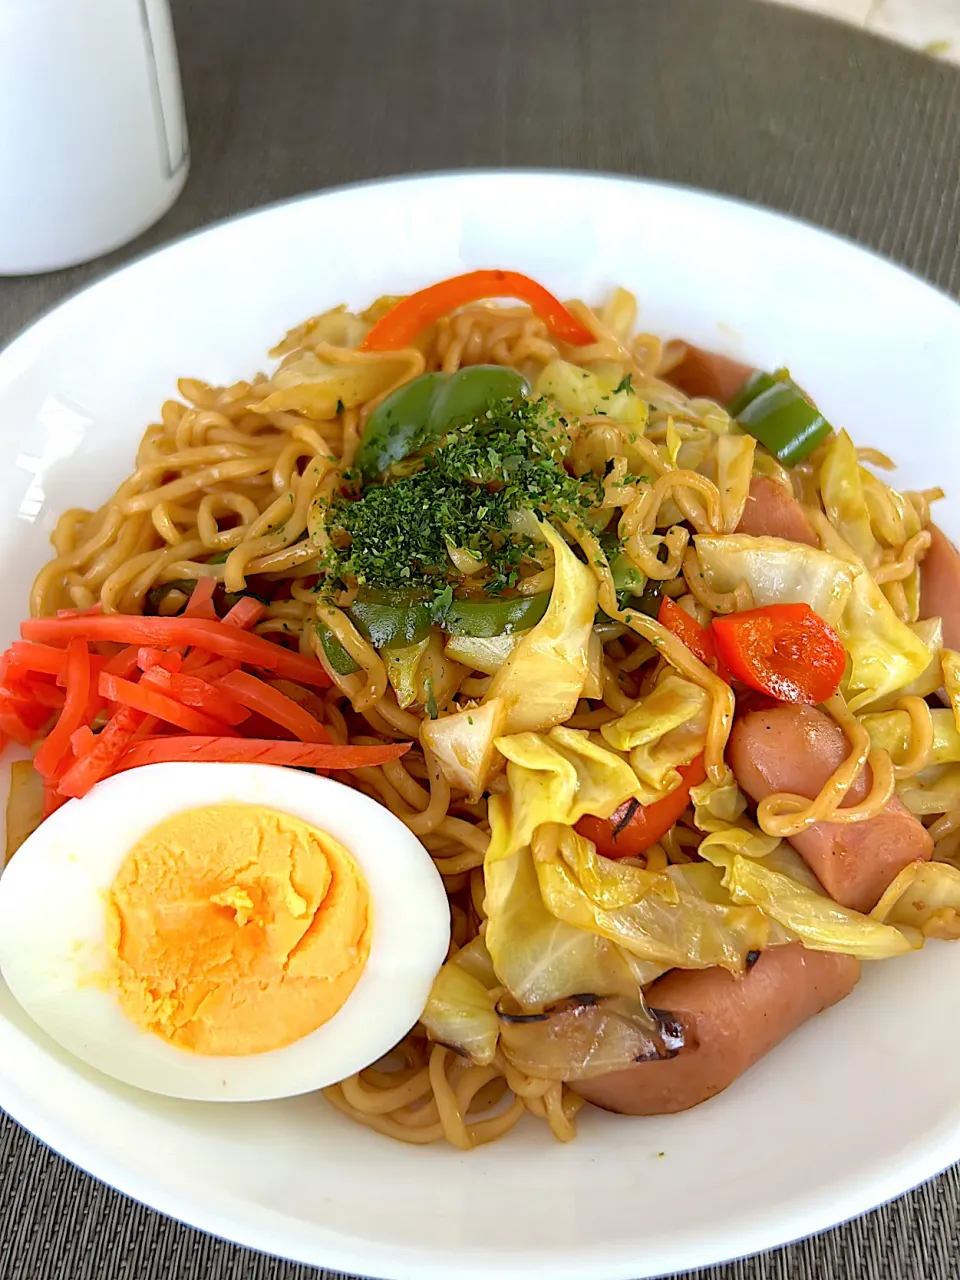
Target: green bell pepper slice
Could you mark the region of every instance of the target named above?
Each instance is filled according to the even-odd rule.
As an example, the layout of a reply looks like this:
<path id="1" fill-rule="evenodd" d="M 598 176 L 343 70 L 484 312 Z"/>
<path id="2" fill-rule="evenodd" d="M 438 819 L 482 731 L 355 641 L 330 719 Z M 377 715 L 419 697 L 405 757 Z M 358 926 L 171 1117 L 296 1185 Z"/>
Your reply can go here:
<path id="1" fill-rule="evenodd" d="M 381 474 L 391 466 L 439 439 L 452 427 L 475 420 L 500 400 L 515 399 L 529 390 L 526 380 L 514 370 L 496 365 L 479 365 L 465 368 L 453 374 L 427 373 L 398 388 L 376 408 L 367 421 L 356 459 L 356 465 L 367 480 Z"/>
<path id="2" fill-rule="evenodd" d="M 354 624 L 375 649 L 396 649 L 415 644 L 425 637 L 434 621 L 434 610 L 431 602 L 417 599 L 407 593 L 361 588 L 356 598 L 347 611 Z"/>
<path id="3" fill-rule="evenodd" d="M 492 598 L 480 600 L 454 600 L 439 620 L 442 629 L 450 635 L 477 638 L 491 638 L 531 629 L 543 618 L 550 600 L 550 592 L 530 596 L 505 599 Z"/>
<path id="4" fill-rule="evenodd" d="M 774 374 L 755 374 L 731 403 L 729 411 L 743 429 L 755 438 L 784 466 L 791 467 L 802 461 L 831 433 L 832 427 L 816 406 L 783 369 Z"/>
<path id="5" fill-rule="evenodd" d="M 760 370 L 755 370 L 727 404 L 727 411 L 731 417 L 736 419 L 742 411 L 760 395 L 775 385 L 782 371 L 773 374 Z"/>
<path id="6" fill-rule="evenodd" d="M 427 601 L 399 591 L 387 592 L 363 587 L 347 612 L 359 630 L 376 650 L 392 650 L 416 644 L 426 636 L 433 625 L 438 626 L 449 635 L 477 638 L 491 638 L 528 630 L 541 620 L 549 606 L 550 592 L 525 597 L 454 600 L 440 608 L 435 601 Z M 334 665 L 335 657 L 321 633 L 325 654 L 339 674 L 350 674 Z"/>
<path id="7" fill-rule="evenodd" d="M 325 655 L 332 668 L 337 674 L 344 676 L 353 674 L 360 670 L 359 666 L 331 630 L 322 623 L 316 622 L 316 629 Z"/>
<path id="8" fill-rule="evenodd" d="M 634 565 L 625 552 L 621 551 L 609 561 L 614 587 L 618 594 L 625 592 L 636 594 L 642 592 L 647 582 L 646 576 Z"/>

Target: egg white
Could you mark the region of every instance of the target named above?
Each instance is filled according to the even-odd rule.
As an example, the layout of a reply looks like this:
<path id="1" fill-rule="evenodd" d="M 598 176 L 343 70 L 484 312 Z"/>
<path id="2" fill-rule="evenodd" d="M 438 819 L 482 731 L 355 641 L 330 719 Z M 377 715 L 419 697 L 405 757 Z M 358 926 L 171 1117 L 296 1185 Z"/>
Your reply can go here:
<path id="1" fill-rule="evenodd" d="M 148 1091 L 191 1100 L 256 1101 L 314 1091 L 354 1073 L 384 1055 L 417 1022 L 449 944 L 449 909 L 441 878 L 424 846 L 387 808 L 343 784 L 295 770 L 261 765 L 173 762 L 134 769 L 100 783 L 83 799 L 71 801 L 48 818 L 18 851 L 0 878 L 0 971 L 14 997 L 35 1022 L 64 1048 L 103 1073 Z M 107 892 L 130 849 L 157 824 L 175 813 L 225 802 L 261 805 L 292 815 L 330 834 L 354 856 L 369 885 L 373 926 L 369 958 L 360 979 L 341 1009 L 319 1029 L 282 1049 L 247 1056 L 211 1057 L 178 1048 L 132 1023 L 101 979 L 108 965 L 105 928 Z"/>

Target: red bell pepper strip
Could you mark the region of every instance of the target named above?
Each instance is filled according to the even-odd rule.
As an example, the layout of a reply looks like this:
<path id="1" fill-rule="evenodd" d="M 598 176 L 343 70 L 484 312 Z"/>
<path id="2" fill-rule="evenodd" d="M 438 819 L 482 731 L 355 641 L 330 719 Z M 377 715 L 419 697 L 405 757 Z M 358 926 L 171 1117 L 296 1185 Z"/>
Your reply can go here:
<path id="1" fill-rule="evenodd" d="M 51 709 L 41 705 L 34 700 L 29 689 L 12 681 L 8 684 L 0 684 L 0 733 L 23 746 L 32 746 L 51 719 Z"/>
<path id="2" fill-rule="evenodd" d="M 217 615 L 213 602 L 216 581 L 210 577 L 202 577 L 197 580 L 181 616 L 187 617 L 211 619 L 215 620 Z"/>
<path id="3" fill-rule="evenodd" d="M 711 625 L 717 654 L 733 676 L 751 688 L 784 702 L 814 705 L 824 702 L 837 691 L 846 666 L 846 654 L 841 639 L 834 629 L 805 603 L 773 605 L 715 618 Z"/>
<path id="4" fill-rule="evenodd" d="M 183 664 L 183 657 L 178 650 L 165 650 L 142 646 L 137 651 L 137 666 L 143 672 L 159 667 L 170 673 L 180 672 Z"/>
<path id="5" fill-rule="evenodd" d="M 71 638 L 78 636 L 90 642 L 115 642 L 129 645 L 165 648 L 195 647 L 208 653 L 266 670 L 307 685 L 327 687 L 331 680 L 319 662 L 283 647 L 262 637 L 216 621 L 190 618 L 113 614 L 73 618 L 35 618 L 21 623 L 21 634 L 24 639 L 41 643 L 66 645 Z"/>
<path id="6" fill-rule="evenodd" d="M 230 729 L 226 725 L 203 713 L 180 703 L 152 686 L 146 676 L 138 683 L 121 679 L 104 671 L 100 676 L 99 688 L 101 695 L 107 700 L 157 718 L 193 734 L 230 734 Z"/>
<path id="7" fill-rule="evenodd" d="M 70 744 L 74 755 L 78 759 L 90 752 L 96 744 L 96 737 L 89 725 L 85 723 L 71 735 Z"/>
<path id="8" fill-rule="evenodd" d="M 329 736 L 321 723 L 298 703 L 279 690 L 254 676 L 240 670 L 222 677 L 218 686 L 244 706 L 286 729 L 302 742 L 329 743 Z"/>
<path id="9" fill-rule="evenodd" d="M 49 784 L 45 783 L 43 787 L 42 818 L 44 820 L 47 818 L 67 801 L 67 797 L 60 794 L 56 788 Z"/>
<path id="10" fill-rule="evenodd" d="M 181 673 L 199 677 L 210 684 L 217 681 L 227 674 L 239 669 L 239 664 L 229 659 L 223 658 L 213 658 L 199 650 L 194 650 L 186 657 Z"/>
<path id="11" fill-rule="evenodd" d="M 136 673 L 139 667 L 139 660 L 140 648 L 136 645 L 128 645 L 106 661 L 102 669 L 124 679 L 128 679 Z"/>
<path id="12" fill-rule="evenodd" d="M 8 670 L 16 677 L 19 672 L 26 671 L 58 676 L 67 666 L 67 653 L 62 649 L 47 645 L 29 644 L 23 641 L 14 641 L 4 655 L 4 673 Z"/>
<path id="13" fill-rule="evenodd" d="M 37 751 L 34 760 L 34 768 L 49 783 L 57 774 L 64 759 L 71 751 L 70 737 L 84 722 L 91 690 L 91 674 L 90 655 L 86 642 L 78 638 L 70 641 L 67 648 L 66 695 L 63 707 L 56 724 Z"/>
<path id="14" fill-rule="evenodd" d="M 192 675 L 168 671 L 155 665 L 145 673 L 140 683 L 167 695 L 185 707 L 196 709 L 224 725 L 234 726 L 249 718 L 250 712 L 239 701 L 206 680 Z"/>
<path id="15" fill-rule="evenodd" d="M 99 602 L 86 609 L 63 609 L 57 611 L 57 617 L 78 617 L 95 615 L 102 613 L 103 609 L 102 603 Z"/>
<path id="16" fill-rule="evenodd" d="M 679 639 L 705 664 L 713 662 L 716 656 L 713 638 L 709 630 L 700 625 L 698 620 L 690 615 L 666 595 L 662 600 L 658 615 L 658 622 Z"/>
<path id="17" fill-rule="evenodd" d="M 530 277 L 514 271 L 502 270 L 476 270 L 435 284 L 406 297 L 376 322 L 360 345 L 359 351 L 388 351 L 408 347 L 422 331 L 450 312 L 476 301 L 495 298 L 513 298 L 527 303 L 558 339 L 572 346 L 584 346 L 595 342 L 595 335 L 553 295 Z"/>
<path id="18" fill-rule="evenodd" d="M 399 758 L 409 750 L 411 743 L 400 743 L 371 746 L 346 746 L 324 743 L 304 743 L 264 739 L 224 738 L 203 736 L 193 737 L 180 735 L 140 742 L 132 746 L 117 764 L 116 772 L 153 763 L 172 762 L 239 762 L 314 768 L 335 771 L 377 766 Z"/>
<path id="19" fill-rule="evenodd" d="M 24 687 L 30 698 L 37 706 L 59 711 L 63 708 L 65 700 L 65 694 L 60 688 L 37 679 L 28 679 Z"/>
<path id="20" fill-rule="evenodd" d="M 242 596 L 225 615 L 222 620 L 225 625 L 234 626 L 244 630 L 251 630 L 266 612 L 266 606 L 259 600 L 251 596 Z"/>
<path id="21" fill-rule="evenodd" d="M 0 732 L 7 741 L 13 741 L 24 747 L 31 747 L 39 735 L 39 730 L 32 730 L 24 724 L 15 711 L 3 708 L 0 712 Z"/>
<path id="22" fill-rule="evenodd" d="M 675 790 L 661 800 L 644 807 L 635 800 L 629 800 L 619 807 L 609 819 L 603 819 L 590 815 L 583 816 L 575 827 L 576 831 L 594 843 L 599 853 L 611 859 L 638 856 L 659 840 L 677 821 L 687 806 L 692 788 L 703 782 L 706 775 L 702 755 L 689 764 L 678 768 L 682 782 Z"/>
<path id="23" fill-rule="evenodd" d="M 144 720 L 142 714 L 128 707 L 120 707 L 95 738 L 94 745 L 67 770 L 59 781 L 57 789 L 63 797 L 79 797 L 84 795 L 100 780 L 112 772 L 117 762 L 132 743 Z"/>

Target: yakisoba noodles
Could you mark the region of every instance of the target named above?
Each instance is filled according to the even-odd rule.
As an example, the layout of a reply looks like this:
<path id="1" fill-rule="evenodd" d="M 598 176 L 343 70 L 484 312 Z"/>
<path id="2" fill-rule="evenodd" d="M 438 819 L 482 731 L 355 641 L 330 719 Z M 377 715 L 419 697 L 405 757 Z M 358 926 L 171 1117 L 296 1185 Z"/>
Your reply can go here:
<path id="1" fill-rule="evenodd" d="M 960 691 L 950 675 L 960 624 L 937 586 L 957 558 L 929 514 L 940 490 L 900 494 L 866 468 L 892 468 L 887 456 L 832 429 L 784 370 L 768 375 L 636 329 L 635 298 L 621 289 L 597 309 L 535 297 L 534 307 L 467 301 L 411 330 L 394 298 L 357 315 L 339 307 L 294 327 L 275 349 L 276 370 L 223 388 L 187 378 L 143 437 L 133 473 L 99 510 L 65 512 L 52 535 L 56 556 L 37 577 L 30 603 L 34 616 L 71 608 L 176 615 L 203 578 L 226 594 L 254 592 L 266 605 L 256 629 L 318 659 L 332 678 L 322 717 L 336 743 L 414 742 L 406 756 L 343 778 L 392 810 L 429 849 L 449 895 L 453 943 L 421 1022 L 388 1059 L 324 1091 L 335 1108 L 378 1132 L 416 1145 L 444 1139 L 463 1150 L 500 1137 L 527 1113 L 568 1141 L 585 1097 L 620 1111 L 675 1110 L 701 1100 L 665 1075 L 696 1048 L 680 1013 L 658 1011 L 659 985 L 726 969 L 747 983 L 757 956 L 835 955 L 835 1000 L 856 982 L 856 958 L 882 958 L 922 944 L 925 932 L 954 937 L 960 900 Z M 876 893 L 829 869 L 856 829 L 860 861 L 887 859 Z M 919 871 L 937 876 L 928 925 L 901 907 Z M 793 715 L 796 760 L 785 769 L 764 751 Z M 554 952 L 525 954 L 543 928 Z M 835 756 L 810 758 L 815 735 Z M 763 781 L 789 772 L 796 786 Z"/>

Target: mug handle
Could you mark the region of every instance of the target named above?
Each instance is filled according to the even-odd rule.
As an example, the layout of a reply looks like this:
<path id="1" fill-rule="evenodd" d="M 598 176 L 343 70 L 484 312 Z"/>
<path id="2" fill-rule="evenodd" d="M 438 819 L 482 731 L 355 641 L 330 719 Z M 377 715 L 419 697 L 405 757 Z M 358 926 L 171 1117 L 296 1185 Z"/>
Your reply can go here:
<path id="1" fill-rule="evenodd" d="M 189 160 L 189 144 L 173 26 L 168 0 L 138 0 L 145 47 L 151 82 L 151 93 L 157 125 L 161 163 L 166 179 L 172 179 Z"/>

